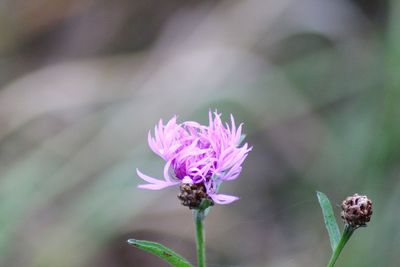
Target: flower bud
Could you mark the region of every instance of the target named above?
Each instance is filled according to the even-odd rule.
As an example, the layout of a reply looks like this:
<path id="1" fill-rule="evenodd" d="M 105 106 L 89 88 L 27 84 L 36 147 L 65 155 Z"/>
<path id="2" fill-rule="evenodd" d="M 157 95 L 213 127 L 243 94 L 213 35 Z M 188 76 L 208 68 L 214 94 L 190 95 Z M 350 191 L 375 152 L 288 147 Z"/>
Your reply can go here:
<path id="1" fill-rule="evenodd" d="M 191 209 L 199 209 L 203 201 L 206 200 L 210 202 L 209 206 L 215 205 L 211 198 L 207 195 L 206 189 L 203 183 L 199 183 L 197 184 L 181 184 L 180 187 L 180 193 L 178 197 L 181 201 L 182 205 L 187 206 Z"/>
<path id="2" fill-rule="evenodd" d="M 366 226 L 366 223 L 369 222 L 372 214 L 372 201 L 367 198 L 366 196 L 355 194 L 353 196 L 349 196 L 343 201 L 341 206 L 342 208 L 341 217 L 346 224 L 352 227 L 357 228 L 361 226 Z"/>

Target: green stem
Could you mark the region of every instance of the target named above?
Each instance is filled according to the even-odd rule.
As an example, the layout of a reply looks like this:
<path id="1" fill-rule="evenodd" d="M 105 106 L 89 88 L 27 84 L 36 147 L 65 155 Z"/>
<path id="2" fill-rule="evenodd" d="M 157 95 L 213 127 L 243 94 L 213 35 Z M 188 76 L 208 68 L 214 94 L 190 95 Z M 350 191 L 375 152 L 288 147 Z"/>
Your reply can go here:
<path id="1" fill-rule="evenodd" d="M 204 217 L 204 210 L 194 210 L 193 214 L 194 216 L 196 232 L 196 237 L 197 257 L 198 267 L 204 267 L 206 266 L 205 261 L 205 240 L 203 223 Z"/>
<path id="2" fill-rule="evenodd" d="M 348 225 L 346 225 L 341 237 L 341 238 L 333 253 L 331 258 L 327 266 L 328 267 L 333 267 L 335 264 L 341 252 L 353 233 L 355 229 L 355 228 Z"/>

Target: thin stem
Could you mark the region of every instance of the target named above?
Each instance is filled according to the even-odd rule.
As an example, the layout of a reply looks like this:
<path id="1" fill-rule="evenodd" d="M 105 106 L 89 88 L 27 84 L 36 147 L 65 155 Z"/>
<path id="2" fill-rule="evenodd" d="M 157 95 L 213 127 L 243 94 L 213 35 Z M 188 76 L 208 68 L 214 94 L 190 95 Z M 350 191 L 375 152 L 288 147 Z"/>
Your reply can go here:
<path id="1" fill-rule="evenodd" d="M 193 214 L 194 216 L 195 225 L 196 231 L 196 237 L 197 257 L 198 267 L 204 267 L 206 266 L 205 261 L 205 240 L 203 223 L 204 215 L 204 210 L 194 210 Z"/>
<path id="2" fill-rule="evenodd" d="M 327 266 L 328 267 L 333 267 L 335 264 L 341 252 L 353 233 L 355 229 L 355 228 L 348 225 L 346 225 L 341 237 L 341 238 L 333 253 L 331 258 Z"/>

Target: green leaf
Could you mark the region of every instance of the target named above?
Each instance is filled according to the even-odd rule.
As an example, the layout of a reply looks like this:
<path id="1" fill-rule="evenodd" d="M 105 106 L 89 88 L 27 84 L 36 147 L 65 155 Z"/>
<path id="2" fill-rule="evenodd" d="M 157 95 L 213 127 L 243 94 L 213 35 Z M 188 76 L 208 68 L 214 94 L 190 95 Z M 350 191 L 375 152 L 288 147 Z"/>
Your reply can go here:
<path id="1" fill-rule="evenodd" d="M 188 261 L 178 254 L 170 249 L 158 243 L 144 240 L 129 239 L 127 242 L 131 245 L 132 245 L 138 248 L 151 253 L 161 258 L 166 261 L 173 266 L 178 267 L 193 267 Z"/>
<path id="2" fill-rule="evenodd" d="M 332 251 L 335 251 L 335 249 L 339 242 L 340 238 L 340 233 L 339 228 L 336 222 L 336 221 L 331 204 L 328 198 L 324 193 L 320 192 L 317 191 L 317 197 L 322 210 L 323 215 L 326 228 L 328 232 L 332 249 Z"/>

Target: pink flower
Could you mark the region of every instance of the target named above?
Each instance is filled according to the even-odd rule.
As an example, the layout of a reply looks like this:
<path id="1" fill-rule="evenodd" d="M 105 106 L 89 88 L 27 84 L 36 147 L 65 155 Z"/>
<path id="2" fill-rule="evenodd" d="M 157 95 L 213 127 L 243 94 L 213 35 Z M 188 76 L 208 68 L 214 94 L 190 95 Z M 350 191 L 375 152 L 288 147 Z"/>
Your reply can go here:
<path id="1" fill-rule="evenodd" d="M 222 194 L 218 194 L 218 190 L 222 182 L 235 179 L 238 177 L 242 169 L 242 165 L 248 153 L 252 148 L 245 144 L 240 147 L 242 139 L 241 131 L 242 129 L 242 123 L 236 128 L 233 116 L 231 114 L 231 126 L 227 122 L 224 127 L 220 117 L 221 115 L 214 111 L 214 117 L 211 111 L 209 113 L 209 125 L 205 126 L 193 121 L 188 121 L 178 124 L 176 116 L 169 120 L 167 124 L 163 124 L 162 120 L 155 126 L 154 137 L 148 132 L 148 142 L 151 149 L 162 158 L 166 161 L 164 169 L 164 180 L 157 179 L 144 174 L 137 169 L 137 174 L 148 183 L 139 185 L 138 188 L 157 190 L 170 186 L 181 184 L 196 184 L 203 183 L 206 189 L 207 194 L 215 203 L 222 204 L 228 204 L 238 199 L 238 197 Z"/>

